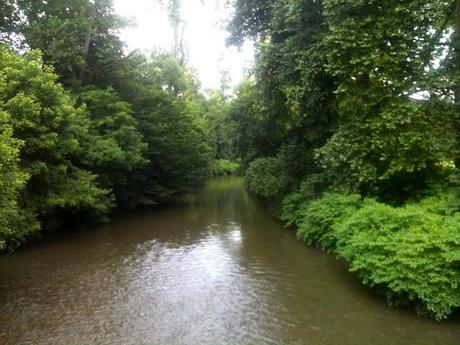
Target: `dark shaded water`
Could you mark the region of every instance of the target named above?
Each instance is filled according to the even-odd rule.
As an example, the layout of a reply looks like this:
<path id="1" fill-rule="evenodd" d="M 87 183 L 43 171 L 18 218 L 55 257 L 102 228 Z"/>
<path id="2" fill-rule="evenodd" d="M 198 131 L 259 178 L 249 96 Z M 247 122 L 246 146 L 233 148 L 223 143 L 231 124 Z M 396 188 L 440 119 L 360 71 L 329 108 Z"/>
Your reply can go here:
<path id="1" fill-rule="evenodd" d="M 417 318 L 412 311 L 390 308 L 370 290 L 362 286 L 334 257 L 296 241 L 293 233 L 282 229 L 282 225 L 267 214 L 260 205 L 246 194 L 239 179 L 230 178 L 212 181 L 207 189 L 182 199 L 164 209 L 121 217 L 109 224 L 90 231 L 76 232 L 8 256 L 0 257 L 0 344 L 272 344 L 324 344 L 383 345 L 409 344 L 440 345 L 460 345 L 460 319 L 441 323 Z"/>

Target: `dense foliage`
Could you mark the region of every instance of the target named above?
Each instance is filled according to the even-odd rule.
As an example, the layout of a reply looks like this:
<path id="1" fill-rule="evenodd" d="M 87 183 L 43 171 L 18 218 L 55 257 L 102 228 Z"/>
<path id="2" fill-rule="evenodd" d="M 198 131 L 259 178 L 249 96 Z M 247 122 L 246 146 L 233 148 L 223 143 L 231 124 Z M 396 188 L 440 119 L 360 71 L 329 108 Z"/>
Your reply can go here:
<path id="1" fill-rule="evenodd" d="M 29 238 L 48 230 L 90 221 L 106 220 L 113 208 L 155 204 L 174 193 L 185 192 L 202 185 L 210 175 L 210 165 L 214 158 L 225 158 L 214 148 L 211 117 L 221 123 L 223 103 L 215 106 L 202 95 L 194 73 L 183 60 L 170 53 L 158 52 L 148 56 L 135 52 L 125 53 L 124 45 L 119 36 L 119 30 L 125 22 L 115 14 L 110 0 L 76 0 L 28 1 L 17 0 L 1 3 L 0 42 L 0 159 L 0 250 L 12 250 Z M 231 163 L 226 171 L 235 167 Z"/>
<path id="2" fill-rule="evenodd" d="M 13 132 L 11 126 L 8 122 L 10 115 L 2 110 L 0 113 L 0 185 L 2 192 L 0 195 L 0 250 L 5 248 L 8 241 L 17 241 L 36 229 L 37 225 L 30 213 L 26 213 L 21 209 L 17 199 L 17 195 L 23 188 L 29 177 L 27 173 L 23 172 L 19 167 L 19 152 L 21 141 L 12 137 Z"/>
<path id="3" fill-rule="evenodd" d="M 249 38 L 257 43 L 256 63 L 251 77 L 241 85 L 228 110 L 231 127 L 237 129 L 234 145 L 246 170 L 246 186 L 253 193 L 283 207 L 282 219 L 297 226 L 299 237 L 307 242 L 337 253 L 366 283 L 383 290 L 391 302 L 415 305 L 420 312 L 442 319 L 460 306 L 459 222 L 460 195 L 458 190 L 460 151 L 459 131 L 460 83 L 460 0 L 364 2 L 359 0 L 274 0 L 270 1 L 234 0 L 235 13 L 228 27 L 231 32 L 228 42 L 236 45 Z"/>
<path id="4" fill-rule="evenodd" d="M 298 229 L 298 236 L 310 244 L 314 244 L 328 250 L 335 250 L 339 257 L 350 263 L 350 269 L 361 277 L 364 283 L 382 288 L 389 302 L 396 304 L 413 303 L 420 313 L 441 318 L 451 313 L 452 309 L 460 307 L 460 272 L 458 268 L 460 257 L 460 213 L 451 210 L 451 203 L 460 204 L 460 198 L 444 194 L 425 198 L 419 203 L 397 208 L 369 199 L 362 199 L 361 195 L 351 194 L 327 193 L 318 199 L 308 200 L 296 193 L 285 198 L 283 205 L 283 219 L 296 225 Z M 445 199 L 451 199 L 446 204 Z M 436 209 L 431 208 L 436 204 Z"/>
<path id="5" fill-rule="evenodd" d="M 231 176 L 236 174 L 238 170 L 239 166 L 239 164 L 235 162 L 233 162 L 227 159 L 216 159 L 218 160 L 214 160 L 211 164 L 211 175 L 215 177 L 220 176 Z"/>
<path id="6" fill-rule="evenodd" d="M 33 54 L 22 57 L 3 48 L 0 51 L 0 78 L 2 82 L 0 107 L 5 117 L 4 121 L 9 128 L 10 140 L 19 144 L 9 161 L 17 175 L 16 180 L 10 185 L 15 192 L 14 205 L 18 203 L 22 210 L 34 219 L 47 222 L 48 226 L 59 220 L 58 215 L 69 215 L 78 211 L 91 213 L 98 217 L 104 217 L 112 206 L 112 198 L 109 191 L 100 187 L 96 175 L 89 170 L 82 168 L 84 158 L 89 154 L 85 151 L 90 147 L 101 144 L 98 137 L 90 134 L 90 119 L 84 109 L 75 107 L 71 98 L 59 84 L 55 83 L 56 76 L 43 66 L 41 60 Z M 17 225 L 14 229 L 10 229 L 11 241 L 16 241 L 31 231 L 29 225 Z M 34 220 L 30 226 L 36 228 Z M 82 138 L 88 139 L 87 144 Z"/>
<path id="7" fill-rule="evenodd" d="M 288 187 L 288 183 L 286 175 L 283 170 L 282 162 L 278 158 L 272 157 L 260 158 L 254 160 L 246 171 L 245 174 L 245 184 L 248 189 L 254 193 L 264 198 L 269 199 L 276 200 L 283 196 L 286 192 Z"/>

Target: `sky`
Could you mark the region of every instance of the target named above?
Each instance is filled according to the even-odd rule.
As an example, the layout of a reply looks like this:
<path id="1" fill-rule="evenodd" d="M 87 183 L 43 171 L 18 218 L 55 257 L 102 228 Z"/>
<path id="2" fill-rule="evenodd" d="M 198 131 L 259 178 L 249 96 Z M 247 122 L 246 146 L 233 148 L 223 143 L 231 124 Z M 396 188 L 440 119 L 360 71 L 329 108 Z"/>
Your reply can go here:
<path id="1" fill-rule="evenodd" d="M 182 0 L 182 16 L 185 23 L 185 41 L 188 54 L 188 63 L 195 68 L 202 85 L 203 89 L 219 88 L 222 71 L 226 70 L 230 73 L 231 83 L 235 87 L 242 79 L 246 70 L 251 67 L 253 59 L 253 45 L 248 41 L 239 49 L 235 47 L 226 47 L 225 39 L 228 35 L 224 28 L 222 21 L 229 18 L 231 14 L 230 10 L 218 4 L 218 0 Z M 167 11 L 161 6 L 159 0 L 114 0 L 115 10 L 121 16 L 131 18 L 134 22 L 134 26 L 123 30 L 121 36 L 127 45 L 128 50 L 140 49 L 147 52 L 153 48 L 172 49 L 174 45 L 173 31 L 168 19 Z"/>

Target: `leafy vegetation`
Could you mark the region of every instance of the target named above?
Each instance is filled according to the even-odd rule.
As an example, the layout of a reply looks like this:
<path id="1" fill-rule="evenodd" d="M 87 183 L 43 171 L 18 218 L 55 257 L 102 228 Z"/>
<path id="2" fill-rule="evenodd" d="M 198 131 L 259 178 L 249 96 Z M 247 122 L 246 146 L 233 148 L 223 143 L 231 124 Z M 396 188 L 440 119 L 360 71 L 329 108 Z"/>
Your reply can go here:
<path id="1" fill-rule="evenodd" d="M 212 161 L 210 169 L 211 169 L 211 175 L 215 177 L 220 176 L 231 176 L 236 174 L 238 170 L 239 166 L 239 164 L 235 162 L 230 161 L 226 159 L 220 159 Z"/>
<path id="2" fill-rule="evenodd" d="M 236 98 L 230 103 L 228 120 L 237 131 L 235 145 L 242 160 L 247 188 L 253 193 L 282 208 L 281 216 L 285 223 L 296 225 L 299 239 L 337 253 L 364 282 L 383 291 L 391 303 L 414 305 L 419 312 L 439 319 L 447 317 L 453 310 L 460 307 L 458 227 L 459 221 L 459 103 L 460 1 L 388 1 L 384 4 L 354 0 L 323 0 L 279 1 L 237 0 L 233 17 L 228 27 L 231 32 L 228 42 L 237 45 L 250 38 L 257 44 L 256 62 L 253 73 L 240 87 Z"/>
<path id="3" fill-rule="evenodd" d="M 90 134 L 90 119 L 84 109 L 75 106 L 71 98 L 59 84 L 55 83 L 56 77 L 49 69 L 43 67 L 40 58 L 33 54 L 22 57 L 3 48 L 0 51 L 0 78 L 2 85 L 0 109 L 5 115 L 5 125 L 9 127 L 6 131 L 16 143 L 16 151 L 8 161 L 13 164 L 13 173 L 16 169 L 16 181 L 12 183 L 13 202 L 39 222 L 44 222 L 49 226 L 58 221 L 57 214 L 69 216 L 78 212 L 87 212 L 97 218 L 106 216 L 113 205 L 110 191 L 101 187 L 97 181 L 97 176 L 92 171 L 84 169 L 82 164 L 87 152 L 88 145 L 80 139 L 84 137 L 93 145 L 100 145 L 99 138 Z M 18 225 L 10 233 L 18 235 L 11 238 L 15 241 L 30 231 L 28 226 L 22 227 Z M 36 228 L 34 220 L 31 227 Z"/>
<path id="4" fill-rule="evenodd" d="M 312 200 L 304 199 L 297 192 L 286 197 L 283 203 L 283 220 L 296 224 L 299 238 L 326 250 L 335 251 L 339 258 L 349 262 L 351 271 L 357 273 L 364 283 L 382 289 L 391 304 L 414 304 L 419 313 L 440 319 L 451 313 L 454 308 L 460 307 L 460 272 L 458 268 L 460 248 L 460 213 L 444 212 L 451 207 L 432 210 L 428 206 L 451 197 L 444 194 L 423 199 L 419 204 L 409 205 L 402 207 L 394 207 L 378 202 L 373 199 L 364 199 L 358 194 L 327 193 L 319 198 Z M 457 195 L 457 205 L 460 200 Z"/>
<path id="5" fill-rule="evenodd" d="M 314 244 L 325 250 L 332 250 L 336 247 L 338 239 L 334 231 L 334 226 L 355 213 L 361 208 L 363 202 L 361 196 L 356 194 L 327 193 L 320 198 L 309 202 L 303 199 L 301 195 L 295 193 L 287 196 L 283 201 L 283 206 L 282 219 L 289 224 L 296 224 L 298 237 L 302 239 L 309 244 Z"/>
<path id="6" fill-rule="evenodd" d="M 32 236 L 38 236 L 45 231 L 85 222 L 107 220 L 114 208 L 154 204 L 175 193 L 185 192 L 201 186 L 210 175 L 210 164 L 215 159 L 233 158 L 213 146 L 213 140 L 223 141 L 224 131 L 213 132 L 215 122 L 222 128 L 226 101 L 216 102 L 203 96 L 193 71 L 187 65 L 185 60 L 167 52 L 156 52 L 148 56 L 135 51 L 127 53 L 118 33 L 126 22 L 115 14 L 110 0 L 83 0 L 27 1 L 16 0 L 0 5 L 2 16 L 0 24 L 0 185 L 3 191 L 0 197 L 0 250 L 13 250 Z M 220 171 L 233 172 L 235 165 L 222 161 L 219 166 Z"/>
<path id="7" fill-rule="evenodd" d="M 252 161 L 245 174 L 245 183 L 247 188 L 252 192 L 262 197 L 275 200 L 283 195 L 286 191 L 288 186 L 288 182 L 284 173 L 282 163 L 278 158 L 272 157 L 268 157 L 266 158 L 259 158 Z"/>
<path id="8" fill-rule="evenodd" d="M 460 273 L 458 268 L 460 248 L 460 219 L 458 214 L 452 217 L 444 217 L 430 213 L 416 206 L 394 208 L 374 201 L 366 203 L 360 210 L 337 226 L 336 230 L 338 241 L 337 254 L 342 258 L 349 262 L 351 271 L 355 272 L 362 278 L 364 283 L 373 286 L 386 286 L 386 295 L 390 302 L 414 304 L 418 312 L 433 316 L 438 319 L 444 318 L 460 305 Z"/>
<path id="9" fill-rule="evenodd" d="M 4 249 L 11 241 L 17 242 L 30 233 L 37 230 L 37 224 L 33 219 L 33 215 L 22 210 L 21 209 L 17 199 L 17 195 L 24 187 L 29 177 L 29 175 L 21 170 L 19 166 L 19 153 L 21 141 L 12 137 L 12 126 L 8 124 L 9 116 L 8 112 L 0 111 L 0 185 L 2 192 L 0 195 L 0 250 Z"/>

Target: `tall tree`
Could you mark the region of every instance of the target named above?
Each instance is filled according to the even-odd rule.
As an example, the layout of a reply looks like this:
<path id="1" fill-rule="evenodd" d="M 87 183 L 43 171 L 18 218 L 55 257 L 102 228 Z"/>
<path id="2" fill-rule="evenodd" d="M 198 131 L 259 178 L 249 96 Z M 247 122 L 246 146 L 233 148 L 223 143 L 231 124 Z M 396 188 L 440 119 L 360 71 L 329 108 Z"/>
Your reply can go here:
<path id="1" fill-rule="evenodd" d="M 336 92 L 339 109 L 340 126 L 328 142 L 319 152 L 322 162 L 334 181 L 351 186 L 363 192 L 391 197 L 404 196 L 407 192 L 423 189 L 427 182 L 442 176 L 441 162 L 452 160 L 452 149 L 453 137 L 451 120 L 442 111 L 426 102 L 416 101 L 411 97 L 419 84 L 425 80 L 426 70 L 438 56 L 437 41 L 438 29 L 450 14 L 451 3 L 436 1 L 430 2 L 415 0 L 403 4 L 398 1 L 389 1 L 383 6 L 351 0 L 325 1 L 325 11 L 329 32 L 325 38 L 328 61 L 326 70 L 339 81 Z"/>
<path id="2" fill-rule="evenodd" d="M 16 26 L 19 20 L 19 14 L 16 8 L 15 4 L 16 0 L 5 0 L 0 2 L 0 42 L 9 43 L 7 44 L 16 45 L 15 42 L 14 35 Z"/>
<path id="3" fill-rule="evenodd" d="M 460 59 L 460 0 L 457 0 L 455 10 L 455 23 L 454 40 L 453 40 L 455 52 L 455 60 L 457 64 L 456 67 L 457 73 L 456 79 L 457 77 L 456 84 L 456 90 L 455 94 L 457 103 L 460 103 L 460 77 L 458 74 L 460 74 L 460 66 L 458 66 Z"/>
<path id="4" fill-rule="evenodd" d="M 60 85 L 56 83 L 57 76 L 44 67 L 42 62 L 36 54 L 28 54 L 20 56 L 5 49 L 0 49 L 0 82 L 2 86 L 0 96 L 0 112 L 6 114 L 6 134 L 10 133 L 13 139 L 6 142 L 9 146 L 20 143 L 19 156 L 12 150 L 9 162 L 14 162 L 17 156 L 21 175 L 18 183 L 12 183 L 9 188 L 16 186 L 17 193 L 23 185 L 23 189 L 15 197 L 21 208 L 34 215 L 47 227 L 52 227 L 65 218 L 58 217 L 64 215 L 69 216 L 84 213 L 98 217 L 106 216 L 112 205 L 112 198 L 109 190 L 98 187 L 96 175 L 82 167 L 82 161 L 88 154 L 85 142 L 89 140 L 95 144 L 100 142 L 92 137 L 89 130 L 90 120 L 84 109 L 75 107 L 71 98 Z M 23 176 L 28 176 L 27 184 Z"/>
<path id="5" fill-rule="evenodd" d="M 182 17 L 181 10 L 181 0 L 169 0 L 168 6 L 169 18 L 174 34 L 174 47 L 175 55 L 181 64 L 184 64 L 187 58 L 185 42 L 184 43 L 185 23 Z"/>
<path id="6" fill-rule="evenodd" d="M 17 0 L 21 13 L 27 20 L 19 23 L 18 31 L 24 35 L 24 44 L 34 49 L 42 50 L 45 63 L 52 65 L 65 85 L 72 86 L 78 86 L 92 84 L 107 86 L 107 78 L 114 66 L 124 58 L 123 44 L 118 35 L 118 31 L 124 24 L 120 17 L 115 14 L 113 9 L 112 0 L 57 0 L 41 1 Z"/>
<path id="7" fill-rule="evenodd" d="M 454 109 L 454 114 L 456 114 L 457 144 L 457 153 L 456 166 L 460 171 L 460 0 L 457 0 L 455 9 L 454 24 L 455 29 L 453 42 L 454 46 L 454 76 L 455 80 L 454 85 L 455 99 L 456 105 Z M 458 183 L 460 184 L 460 180 Z"/>
<path id="8" fill-rule="evenodd" d="M 98 175 L 98 180 L 104 188 L 113 190 L 118 206 L 129 206 L 136 205 L 138 196 L 132 188 L 136 183 L 136 172 L 149 163 L 144 157 L 147 146 L 144 142 L 130 104 L 121 100 L 119 96 L 111 87 L 104 89 L 88 88 L 79 94 L 79 100 L 84 103 L 90 115 L 91 121 L 90 127 L 92 138 L 96 138 L 97 142 L 88 141 L 88 154 L 85 158 L 86 167 Z"/>
<path id="9" fill-rule="evenodd" d="M 11 125 L 11 121 L 10 114 L 4 111 L 0 111 L 0 187 L 2 191 L 0 195 L 0 251 L 9 248 L 14 247 L 22 241 L 26 237 L 38 229 L 38 224 L 30 211 L 21 207 L 19 196 L 24 189 L 30 175 L 20 168 L 19 163 L 20 148 L 23 142 L 13 137 L 13 129 Z"/>
<path id="10" fill-rule="evenodd" d="M 157 53 L 152 56 L 151 61 L 144 64 L 145 72 L 142 76 L 136 98 L 132 100 L 134 113 L 142 133 L 148 146 L 146 156 L 151 163 L 144 172 L 145 176 L 145 193 L 149 198 L 157 199 L 179 191 L 187 191 L 201 185 L 208 178 L 211 152 L 206 134 L 206 129 L 204 115 L 203 98 L 198 91 L 198 84 L 192 72 L 173 55 L 165 53 Z"/>

